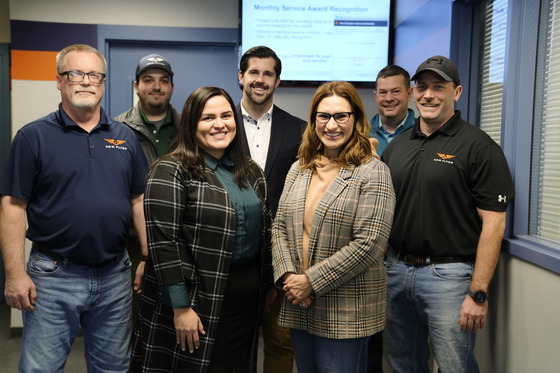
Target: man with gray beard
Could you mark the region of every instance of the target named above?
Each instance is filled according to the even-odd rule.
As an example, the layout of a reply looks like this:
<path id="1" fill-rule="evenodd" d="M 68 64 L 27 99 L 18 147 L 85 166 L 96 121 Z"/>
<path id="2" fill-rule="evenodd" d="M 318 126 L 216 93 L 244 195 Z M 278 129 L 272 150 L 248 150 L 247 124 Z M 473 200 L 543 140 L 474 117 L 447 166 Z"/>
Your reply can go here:
<path id="1" fill-rule="evenodd" d="M 130 358 L 131 310 L 130 262 L 125 247 L 131 217 L 138 232 L 143 252 L 147 256 L 146 234 L 143 208 L 144 178 L 147 171 L 146 160 L 136 136 L 129 128 L 109 118 L 99 105 L 105 90 L 106 62 L 101 52 L 88 45 L 79 44 L 66 47 L 56 56 L 57 87 L 61 93 L 61 103 L 57 111 L 28 124 L 18 131 L 11 145 L 0 190 L 0 242 L 6 270 L 5 296 L 8 305 L 23 312 L 23 332 L 19 372 L 62 372 L 73 342 L 79 329 L 83 331 L 88 372 L 127 372 Z M 26 269 L 24 254 L 25 236 L 33 242 Z"/>

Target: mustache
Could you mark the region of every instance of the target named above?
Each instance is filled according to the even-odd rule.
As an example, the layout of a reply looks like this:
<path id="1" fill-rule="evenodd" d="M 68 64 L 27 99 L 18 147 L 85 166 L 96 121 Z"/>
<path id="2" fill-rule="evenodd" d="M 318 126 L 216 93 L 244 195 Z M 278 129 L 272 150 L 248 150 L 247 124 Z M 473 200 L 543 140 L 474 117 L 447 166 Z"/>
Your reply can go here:
<path id="1" fill-rule="evenodd" d="M 73 90 L 73 93 L 81 92 L 96 93 L 96 90 L 92 88 L 88 88 L 78 87 Z"/>
<path id="2" fill-rule="evenodd" d="M 262 88 L 267 89 L 269 88 L 267 84 L 261 83 L 254 83 L 250 85 L 252 86 L 250 87 L 255 88 Z"/>

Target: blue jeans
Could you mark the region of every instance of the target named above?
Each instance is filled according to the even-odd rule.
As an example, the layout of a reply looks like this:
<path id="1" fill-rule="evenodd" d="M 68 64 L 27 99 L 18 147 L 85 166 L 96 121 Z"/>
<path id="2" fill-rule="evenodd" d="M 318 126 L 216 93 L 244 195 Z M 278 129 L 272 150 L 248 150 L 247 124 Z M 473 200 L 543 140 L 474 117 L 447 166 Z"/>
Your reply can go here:
<path id="1" fill-rule="evenodd" d="M 365 373 L 367 366 L 367 348 L 369 337 L 349 339 L 333 339 L 316 336 L 307 333 L 307 332 L 295 329 L 290 329 L 294 353 L 298 371 L 300 373 Z"/>
<path id="2" fill-rule="evenodd" d="M 384 333 L 386 351 L 389 362 L 395 373 L 429 372 L 428 362 L 429 358 L 428 338 L 441 372 L 480 372 L 473 352 L 476 334 L 472 332 L 461 332 L 459 320 L 461 306 L 467 294 L 473 269 L 473 263 L 454 263 L 423 266 L 409 266 L 397 260 L 390 251 L 386 260 L 387 280 L 387 321 Z"/>
<path id="3" fill-rule="evenodd" d="M 19 364 L 19 372 L 62 372 L 73 342 L 80 327 L 83 333 L 86 363 L 89 373 L 100 372 L 127 372 L 130 358 L 131 320 L 131 288 L 130 261 L 125 251 L 121 258 L 97 268 L 91 268 L 64 260 L 59 261 L 33 250 L 27 264 L 27 272 L 36 286 L 37 296 L 34 310 L 23 312 L 23 326 L 22 346 Z"/>

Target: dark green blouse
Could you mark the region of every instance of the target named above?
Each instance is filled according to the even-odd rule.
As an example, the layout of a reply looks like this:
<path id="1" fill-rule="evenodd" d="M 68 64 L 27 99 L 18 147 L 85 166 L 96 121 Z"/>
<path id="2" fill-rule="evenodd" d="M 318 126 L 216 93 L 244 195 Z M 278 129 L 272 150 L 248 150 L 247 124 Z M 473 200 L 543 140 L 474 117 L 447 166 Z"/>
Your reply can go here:
<path id="1" fill-rule="evenodd" d="M 261 205 L 255 191 L 248 185 L 243 188 L 239 187 L 233 178 L 233 163 L 229 157 L 225 156 L 219 160 L 209 155 L 206 155 L 206 164 L 215 174 L 221 185 L 227 192 L 230 198 L 236 214 L 236 243 L 232 255 L 231 263 L 237 264 L 255 261 L 260 251 L 260 234 L 262 223 Z M 191 304 L 186 285 L 183 281 L 177 284 L 162 286 L 161 289 L 164 304 L 176 308 L 189 307 Z"/>

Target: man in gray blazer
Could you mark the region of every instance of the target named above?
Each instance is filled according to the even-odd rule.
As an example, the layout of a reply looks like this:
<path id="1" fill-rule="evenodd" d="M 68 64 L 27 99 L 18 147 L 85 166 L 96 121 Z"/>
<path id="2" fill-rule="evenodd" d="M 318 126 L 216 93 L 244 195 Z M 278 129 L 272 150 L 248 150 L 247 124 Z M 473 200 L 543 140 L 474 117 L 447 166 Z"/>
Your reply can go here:
<path id="1" fill-rule="evenodd" d="M 248 50 L 241 58 L 238 77 L 242 91 L 242 101 L 237 107 L 239 117 L 243 119 L 243 124 L 238 130 L 241 135 L 244 151 L 262 167 L 269 187 L 269 206 L 274 218 L 287 173 L 295 160 L 301 140 L 301 134 L 306 123 L 301 119 L 291 115 L 273 104 L 273 93 L 280 83 L 281 61 L 273 50 L 264 46 L 257 46 Z M 290 338 L 289 330 L 277 325 L 278 314 L 283 296 L 277 294 L 271 306 L 265 314 L 263 322 L 264 360 L 264 372 L 271 373 L 291 373 L 293 368 L 293 355 Z"/>

